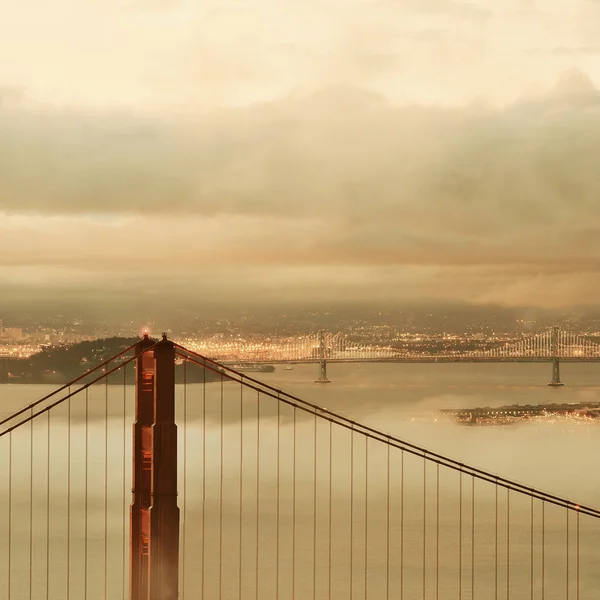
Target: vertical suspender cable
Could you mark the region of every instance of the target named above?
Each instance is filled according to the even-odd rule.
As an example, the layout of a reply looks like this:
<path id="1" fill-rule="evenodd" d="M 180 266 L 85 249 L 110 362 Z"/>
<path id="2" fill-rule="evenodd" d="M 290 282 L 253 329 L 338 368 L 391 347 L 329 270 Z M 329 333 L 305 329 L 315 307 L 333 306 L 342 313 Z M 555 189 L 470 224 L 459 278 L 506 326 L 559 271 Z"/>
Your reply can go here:
<path id="1" fill-rule="evenodd" d="M 401 539 L 400 544 L 400 600 L 403 600 L 404 596 L 404 450 L 402 450 L 401 459 L 401 478 L 400 501 L 400 528 L 401 532 L 400 535 Z"/>
<path id="2" fill-rule="evenodd" d="M 471 600 L 474 600 L 475 574 L 475 479 L 476 478 L 472 477 L 471 500 L 471 511 L 472 509 L 471 518 Z"/>
<path id="3" fill-rule="evenodd" d="M 542 547 L 541 551 L 542 555 L 542 568 L 541 595 L 541 599 L 544 600 L 545 596 L 545 503 L 546 502 L 542 501 Z"/>
<path id="4" fill-rule="evenodd" d="M 239 484 L 239 509 L 240 513 L 239 536 L 239 555 L 238 594 L 239 600 L 241 600 L 242 596 L 243 552 L 243 455 L 243 421 L 244 423 L 243 395 L 244 385 L 242 381 L 240 385 L 240 461 Z"/>
<path id="5" fill-rule="evenodd" d="M 127 393 L 127 364 L 123 368 L 123 425 L 122 429 L 123 433 L 123 446 L 122 450 L 123 454 L 122 469 L 122 495 L 123 499 L 122 510 L 122 600 L 125 600 L 126 596 L 127 577 L 126 576 L 126 559 L 127 543 L 126 526 L 127 522 L 126 481 L 126 453 L 127 427 L 126 423 Z"/>
<path id="6" fill-rule="evenodd" d="M 316 580 L 317 558 L 317 414 L 314 412 L 314 437 L 313 460 L 313 600 L 316 600 Z"/>
<path id="7" fill-rule="evenodd" d="M 365 507 L 364 541 L 364 587 L 365 585 L 364 594 L 365 600 L 368 598 L 368 448 L 369 438 L 365 436 Z"/>
<path id="8" fill-rule="evenodd" d="M 292 526 L 292 600 L 295 598 L 295 576 L 296 554 L 296 445 L 297 413 L 295 405 L 293 408 L 293 454 L 292 481 L 293 479 L 292 488 L 292 515 L 293 519 Z"/>
<path id="9" fill-rule="evenodd" d="M 570 599 L 569 598 L 569 509 L 566 509 L 566 600 Z"/>
<path id="10" fill-rule="evenodd" d="M 202 405 L 202 487 L 202 507 L 201 530 L 202 545 L 201 560 L 201 598 L 204 599 L 205 595 L 205 559 L 206 543 L 205 539 L 206 523 L 206 439 L 206 365 L 204 365 L 203 370 Z M 241 590 L 241 581 L 240 588 Z"/>
<path id="11" fill-rule="evenodd" d="M 530 521 L 531 528 L 530 535 L 530 596 L 531 600 L 535 599 L 534 598 L 534 499 L 531 495 Z"/>
<path id="12" fill-rule="evenodd" d="M 224 466 L 223 455 L 224 443 L 223 445 L 224 425 L 224 408 L 223 387 L 224 379 L 223 372 L 221 372 L 220 387 L 220 460 L 219 475 L 220 479 L 219 488 L 219 573 L 218 594 L 219 600 L 222 598 L 222 581 L 223 559 L 223 472 Z"/>
<path id="13" fill-rule="evenodd" d="M 105 443 L 104 462 L 104 600 L 108 598 L 107 592 L 108 582 L 108 375 L 105 378 L 105 424 L 104 439 Z"/>
<path id="14" fill-rule="evenodd" d="M 257 392 L 257 407 L 256 424 L 257 444 L 256 467 L 256 525 L 255 572 L 255 593 L 256 600 L 259 598 L 259 574 L 260 536 L 260 392 Z"/>
<path id="15" fill-rule="evenodd" d="M 352 424 L 351 433 L 350 466 L 350 514 L 350 583 L 350 600 L 353 600 L 353 535 L 354 513 L 354 430 Z"/>
<path id="16" fill-rule="evenodd" d="M 425 600 L 426 594 L 426 529 L 427 503 L 426 505 L 427 497 L 427 460 L 424 455 L 423 462 L 423 547 L 422 560 L 423 564 L 422 577 L 422 594 L 423 600 Z"/>
<path id="17" fill-rule="evenodd" d="M 51 439 L 51 413 L 50 409 L 47 413 L 47 446 L 46 483 L 47 487 L 46 506 L 46 600 L 49 600 L 50 594 L 50 471 Z"/>
<path id="18" fill-rule="evenodd" d="M 578 511 L 576 514 L 576 600 L 579 600 L 580 596 L 580 514 Z"/>
<path id="19" fill-rule="evenodd" d="M 275 599 L 278 600 L 279 596 L 279 580 L 280 558 L 280 440 L 281 418 L 281 402 L 279 398 L 277 400 L 277 433 L 276 466 L 276 576 Z"/>
<path id="20" fill-rule="evenodd" d="M 498 600 L 498 537 L 498 486 L 496 483 L 495 488 L 495 560 L 495 594 L 494 596 L 495 600 Z"/>
<path id="21" fill-rule="evenodd" d="M 88 442 L 89 428 L 89 397 L 88 388 L 86 388 L 85 393 L 85 472 L 84 476 L 85 480 L 84 499 L 85 510 L 84 533 L 84 598 L 87 598 L 88 554 L 88 460 L 89 446 Z"/>
<path id="22" fill-rule="evenodd" d="M 386 450 L 386 600 L 389 600 L 390 594 L 390 519 L 390 445 L 388 442 Z"/>
<path id="23" fill-rule="evenodd" d="M 12 430 L 9 434 L 8 478 L 8 537 L 7 541 L 8 547 L 8 561 L 7 578 L 8 600 L 11 600 L 12 568 Z"/>
<path id="24" fill-rule="evenodd" d="M 181 577 L 181 600 L 185 600 L 186 582 L 186 540 L 187 518 L 187 455 L 188 447 L 187 424 L 187 359 L 183 359 L 183 364 L 183 516 L 182 539 L 182 553 L 181 568 L 182 572 Z"/>
<path id="25" fill-rule="evenodd" d="M 333 462 L 333 433 L 332 422 L 329 420 L 329 488 L 328 527 L 328 600 L 331 600 L 332 596 L 332 503 L 332 490 L 333 468 L 332 470 Z"/>
<path id="26" fill-rule="evenodd" d="M 460 470 L 459 477 L 459 547 L 458 558 L 459 562 L 458 569 L 458 596 L 459 600 L 462 598 L 462 502 L 463 474 Z"/>
<path id="27" fill-rule="evenodd" d="M 33 583 L 33 459 L 34 445 L 33 438 L 34 418 L 30 422 L 30 453 L 29 502 L 29 598 L 32 599 Z M 32 407 L 31 412 L 31 416 L 33 417 L 34 412 Z"/>
<path id="28" fill-rule="evenodd" d="M 70 532 L 71 510 L 71 387 L 68 388 L 67 411 L 67 493 L 67 539 L 66 543 L 67 547 L 66 568 L 66 600 L 70 600 Z"/>
<path id="29" fill-rule="evenodd" d="M 507 600 L 509 600 L 510 596 L 510 489 L 507 489 L 507 559 L 506 557 L 507 565 L 506 569 L 507 571 Z"/>
<path id="30" fill-rule="evenodd" d="M 440 467 L 439 462 L 436 466 L 436 600 L 440 599 L 439 598 L 439 552 L 440 526 Z"/>

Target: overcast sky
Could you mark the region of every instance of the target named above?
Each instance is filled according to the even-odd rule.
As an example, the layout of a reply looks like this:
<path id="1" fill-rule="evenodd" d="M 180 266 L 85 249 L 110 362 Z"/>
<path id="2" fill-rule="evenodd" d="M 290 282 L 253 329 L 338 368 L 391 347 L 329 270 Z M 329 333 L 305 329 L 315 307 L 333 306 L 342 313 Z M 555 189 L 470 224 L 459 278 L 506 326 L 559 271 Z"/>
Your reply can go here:
<path id="1" fill-rule="evenodd" d="M 0 0 L 0 309 L 35 297 L 43 306 L 45 294 L 94 299 L 129 297 L 139 289 L 158 298 L 168 286 L 187 298 L 239 300 L 325 298 L 449 301 L 552 307 L 597 303 L 600 292 L 600 92 L 600 1 L 585 0 L 273 0 Z"/>

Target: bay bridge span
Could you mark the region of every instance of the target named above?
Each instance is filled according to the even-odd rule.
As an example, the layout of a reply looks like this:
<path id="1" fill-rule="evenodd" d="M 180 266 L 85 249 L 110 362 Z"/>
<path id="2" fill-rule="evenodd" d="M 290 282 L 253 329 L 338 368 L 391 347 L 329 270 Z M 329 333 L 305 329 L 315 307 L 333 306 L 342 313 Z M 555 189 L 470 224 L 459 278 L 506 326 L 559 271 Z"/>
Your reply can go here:
<path id="1" fill-rule="evenodd" d="M 0 595 L 3 600 L 56 600 L 337 599 L 570 599 L 597 599 L 600 586 L 599 509 L 458 461 L 352 419 L 274 387 L 166 339 L 144 339 L 32 403 L 14 403 L 12 387 L 2 387 L 0 430 Z M 135 386 L 128 385 L 127 373 L 135 369 Z M 198 384 L 197 370 L 205 375 Z M 194 369 L 194 384 L 187 383 Z"/>
<path id="2" fill-rule="evenodd" d="M 460 350 L 445 350 L 440 352 L 418 351 L 407 345 L 402 348 L 385 345 L 368 344 L 351 341 L 345 334 L 322 331 L 316 334 L 282 340 L 262 342 L 247 342 L 233 341 L 226 343 L 204 342 L 193 346 L 200 353 L 229 366 L 242 365 L 246 363 L 292 364 L 315 363 L 319 365 L 318 383 L 328 383 L 327 363 L 377 362 L 382 363 L 420 363 L 481 362 L 493 363 L 502 362 L 548 362 L 551 366 L 551 378 L 549 386 L 563 386 L 560 376 L 560 362 L 600 362 L 600 344 L 583 335 L 562 330 L 557 326 L 512 343 L 496 344 L 489 348 L 466 351 Z"/>

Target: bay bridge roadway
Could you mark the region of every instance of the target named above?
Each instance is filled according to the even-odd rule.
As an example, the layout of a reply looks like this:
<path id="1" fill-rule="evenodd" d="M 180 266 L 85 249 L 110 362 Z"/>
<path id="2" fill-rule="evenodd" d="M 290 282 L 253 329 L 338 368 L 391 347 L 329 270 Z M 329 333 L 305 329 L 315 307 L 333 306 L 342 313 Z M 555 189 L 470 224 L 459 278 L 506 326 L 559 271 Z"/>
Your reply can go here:
<path id="1" fill-rule="evenodd" d="M 332 334 L 322 331 L 313 338 L 306 338 L 281 349 L 276 354 L 265 352 L 258 346 L 248 348 L 240 347 L 235 360 L 227 360 L 237 353 L 232 347 L 228 349 L 229 356 L 212 357 L 224 364 L 239 365 L 248 362 L 254 364 L 281 364 L 286 365 L 315 363 L 319 365 L 319 375 L 315 383 L 330 383 L 327 373 L 327 363 L 403 363 L 407 364 L 430 363 L 551 363 L 551 379 L 548 386 L 559 387 L 563 385 L 560 376 L 560 362 L 576 362 L 581 363 L 600 362 L 600 345 L 586 337 L 563 331 L 557 327 L 553 328 L 515 343 L 484 350 L 459 353 L 436 354 L 412 353 L 406 350 L 360 346 L 347 342 L 342 333 Z"/>
<path id="2" fill-rule="evenodd" d="M 248 361 L 256 365 L 286 365 L 315 364 L 319 366 L 319 376 L 314 383 L 330 383 L 327 372 L 327 364 L 365 363 L 390 364 L 477 363 L 485 363 L 489 364 L 500 363 L 541 363 L 550 364 L 552 377 L 548 385 L 552 387 L 563 387 L 560 375 L 560 363 L 600 363 L 600 357 L 560 357 L 554 358 L 522 357 L 448 356 L 427 355 L 423 356 L 405 356 L 374 358 L 339 358 L 283 360 L 279 359 L 271 360 L 261 359 Z M 222 361 L 229 366 L 244 364 L 247 361 L 241 360 L 235 361 Z"/>

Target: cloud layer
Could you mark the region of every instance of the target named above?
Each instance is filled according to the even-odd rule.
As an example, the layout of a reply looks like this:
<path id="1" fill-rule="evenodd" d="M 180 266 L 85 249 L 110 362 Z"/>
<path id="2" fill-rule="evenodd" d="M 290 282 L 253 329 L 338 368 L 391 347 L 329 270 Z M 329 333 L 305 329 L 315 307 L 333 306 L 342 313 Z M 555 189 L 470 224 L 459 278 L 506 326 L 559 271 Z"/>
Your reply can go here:
<path id="1" fill-rule="evenodd" d="M 1 111 L 0 176 L 4 185 L 0 203 L 1 263 L 9 281 L 25 267 L 40 267 L 109 275 L 134 271 L 159 275 L 200 271 L 208 267 L 272 269 L 274 285 L 286 283 L 278 271 L 313 268 L 317 282 L 320 269 L 329 269 L 330 285 L 336 286 L 332 271 L 356 268 L 355 288 L 382 285 L 391 293 L 418 282 L 420 274 L 444 273 L 445 285 L 418 284 L 417 292 L 457 297 L 454 281 L 466 280 L 461 289 L 466 300 L 568 304 L 597 290 L 600 255 L 598 215 L 600 184 L 600 95 L 582 73 L 570 72 L 548 93 L 526 98 L 503 110 L 472 105 L 457 109 L 393 107 L 375 94 L 352 88 L 339 88 L 313 95 L 245 108 L 217 111 L 182 127 L 180 123 L 67 113 L 34 113 L 16 108 Z M 559 294 L 555 278 L 570 282 Z"/>
<path id="2" fill-rule="evenodd" d="M 0 64 L 0 280 L 4 296 L 35 292 L 128 294 L 149 280 L 157 291 L 169 283 L 191 298 L 231 296 L 411 300 L 442 300 L 552 307 L 594 303 L 600 291 L 600 95 L 593 81 L 600 81 L 596 39 L 600 33 L 600 5 L 582 0 L 536 2 L 371 0 L 194 2 L 183 0 L 145 2 L 93 1 L 83 6 L 70 0 L 44 8 L 35 0 L 7 4 L 0 35 Z"/>

